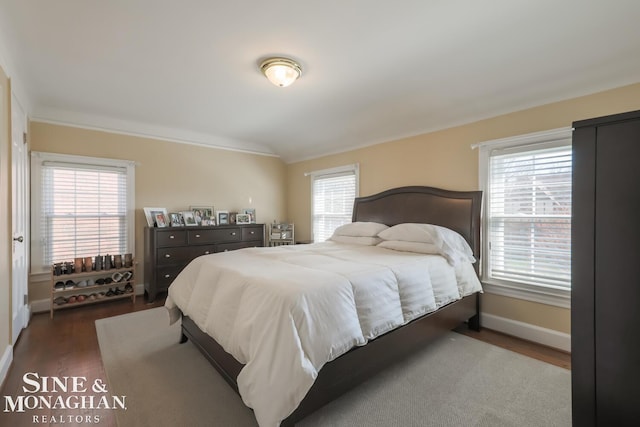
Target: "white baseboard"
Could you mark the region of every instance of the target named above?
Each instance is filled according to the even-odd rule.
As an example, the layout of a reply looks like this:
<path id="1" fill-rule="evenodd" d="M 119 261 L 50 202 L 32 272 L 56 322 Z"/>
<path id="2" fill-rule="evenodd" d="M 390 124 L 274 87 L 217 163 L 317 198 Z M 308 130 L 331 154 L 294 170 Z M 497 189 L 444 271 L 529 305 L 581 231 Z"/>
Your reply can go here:
<path id="1" fill-rule="evenodd" d="M 0 386 L 2 386 L 6 377 L 13 360 L 13 346 L 9 345 L 5 348 L 5 350 L 0 360 Z"/>
<path id="2" fill-rule="evenodd" d="M 481 326 L 500 332 L 564 351 L 571 352 L 571 338 L 570 334 L 565 333 L 550 329 L 502 317 L 484 313 L 481 313 Z"/>
<path id="3" fill-rule="evenodd" d="M 50 311 L 51 305 L 51 299 L 42 299 L 40 300 L 35 300 L 30 302 L 30 307 L 31 313 L 37 313 L 46 312 Z M 144 295 L 144 284 L 135 284 L 134 289 L 136 296 Z"/>

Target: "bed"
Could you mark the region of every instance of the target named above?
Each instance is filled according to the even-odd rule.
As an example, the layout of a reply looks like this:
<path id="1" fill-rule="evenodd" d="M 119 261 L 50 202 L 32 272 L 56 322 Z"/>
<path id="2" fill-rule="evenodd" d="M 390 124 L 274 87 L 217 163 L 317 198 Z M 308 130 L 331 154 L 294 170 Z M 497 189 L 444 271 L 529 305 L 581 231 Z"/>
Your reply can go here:
<path id="1" fill-rule="evenodd" d="M 454 301 L 448 301 L 438 309 L 382 332 L 363 342 L 354 342 L 348 345 L 349 350 L 336 352 L 336 357 L 328 355 L 326 363 L 318 363 L 319 369 L 315 372 L 309 388 L 304 388 L 304 398 L 294 406 L 295 410 L 283 420 L 281 425 L 292 426 L 306 416 L 369 378 L 385 367 L 401 359 L 464 322 L 474 329 L 480 329 L 479 306 L 479 292 L 475 292 Z M 389 226 L 408 223 L 435 224 L 457 232 L 468 244 L 477 260 L 480 255 L 480 214 L 482 194 L 478 191 L 463 192 L 418 186 L 391 189 L 371 196 L 358 198 L 354 202 L 353 222 L 365 222 L 385 224 Z M 244 364 L 237 360 L 250 360 L 249 356 L 234 356 L 229 353 L 239 354 L 237 350 L 224 351 L 234 347 L 234 343 L 219 339 L 220 343 L 203 331 L 202 320 L 196 322 L 191 316 L 182 314 L 182 342 L 189 340 L 198 348 L 236 392 L 240 392 L 238 379 L 243 373 Z M 298 259 L 323 253 L 327 249 L 319 243 L 317 249 L 312 245 L 304 245 L 303 255 L 294 254 Z M 366 255 L 375 260 L 377 256 L 394 260 L 396 255 L 379 255 L 380 249 L 366 249 Z M 242 256 L 251 261 L 253 255 L 263 255 L 266 248 L 254 253 L 249 250 L 243 250 L 239 263 L 243 262 Z M 268 248 L 282 251 L 266 254 L 275 257 L 288 257 L 287 248 Z M 302 341 L 300 353 L 305 356 L 309 353 L 315 367 L 314 355 Z M 173 304 L 171 290 L 168 304 L 182 311 L 187 305 Z M 272 417 L 263 417 L 261 425 L 276 425 Z M 191 273 L 193 277 L 182 281 L 195 280 L 201 272 L 196 268 Z M 259 262 L 252 268 L 246 267 L 251 272 L 262 268 Z M 471 267 L 475 279 L 479 262 Z M 206 288 L 203 292 L 220 292 Z M 351 252 L 344 251 L 347 257 L 353 256 Z M 267 327 L 268 334 L 276 329 Z M 227 258 L 224 262 L 233 262 L 233 258 Z M 209 299 L 210 295 L 203 295 L 202 299 Z M 226 307 L 219 306 L 219 310 L 224 311 Z M 300 329 L 300 324 L 296 323 L 295 328 Z M 311 366 L 303 369 L 313 370 Z M 304 265 L 299 270 L 303 273 Z"/>

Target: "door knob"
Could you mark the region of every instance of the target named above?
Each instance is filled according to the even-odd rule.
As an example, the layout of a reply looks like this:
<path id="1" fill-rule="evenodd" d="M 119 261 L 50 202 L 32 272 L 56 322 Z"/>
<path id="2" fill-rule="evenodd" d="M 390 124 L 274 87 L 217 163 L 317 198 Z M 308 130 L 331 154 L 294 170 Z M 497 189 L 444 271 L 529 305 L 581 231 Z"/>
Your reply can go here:
<path id="1" fill-rule="evenodd" d="M 13 241 L 17 241 L 21 243 L 25 240 L 24 239 L 23 236 L 18 236 L 20 237 L 15 237 L 14 236 Z"/>

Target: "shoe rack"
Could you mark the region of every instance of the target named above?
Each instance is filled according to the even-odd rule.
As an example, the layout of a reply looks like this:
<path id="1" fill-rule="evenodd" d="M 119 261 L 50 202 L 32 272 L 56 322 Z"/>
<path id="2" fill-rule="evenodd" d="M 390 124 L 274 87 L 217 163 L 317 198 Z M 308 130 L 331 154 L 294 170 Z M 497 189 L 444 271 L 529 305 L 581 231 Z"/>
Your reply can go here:
<path id="1" fill-rule="evenodd" d="M 95 304 L 119 299 L 130 298 L 135 304 L 135 260 L 131 259 L 131 267 L 113 268 L 85 271 L 81 267 L 80 272 L 64 273 L 52 265 L 51 274 L 51 299 L 50 318 L 53 319 L 54 311 L 63 309 Z"/>

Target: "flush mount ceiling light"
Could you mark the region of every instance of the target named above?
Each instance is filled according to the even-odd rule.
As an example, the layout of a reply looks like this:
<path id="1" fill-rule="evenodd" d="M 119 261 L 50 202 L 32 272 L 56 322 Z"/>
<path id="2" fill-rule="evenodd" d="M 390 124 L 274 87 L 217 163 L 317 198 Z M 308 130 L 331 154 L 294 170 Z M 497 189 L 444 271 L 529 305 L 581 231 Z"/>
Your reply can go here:
<path id="1" fill-rule="evenodd" d="M 260 68 L 262 72 L 270 82 L 279 87 L 286 87 L 290 85 L 301 76 L 302 72 L 300 65 L 291 59 L 280 57 L 276 57 L 272 58 L 268 58 L 261 63 Z"/>

